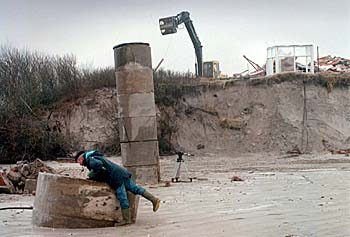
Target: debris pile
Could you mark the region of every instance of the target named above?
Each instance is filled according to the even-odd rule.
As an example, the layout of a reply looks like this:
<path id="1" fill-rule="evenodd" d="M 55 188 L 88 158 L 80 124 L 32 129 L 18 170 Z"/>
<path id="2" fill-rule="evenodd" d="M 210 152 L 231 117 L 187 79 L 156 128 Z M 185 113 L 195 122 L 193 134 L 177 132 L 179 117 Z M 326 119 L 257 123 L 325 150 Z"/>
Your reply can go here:
<path id="1" fill-rule="evenodd" d="M 36 186 L 36 180 L 38 176 L 39 172 L 54 173 L 54 169 L 44 164 L 40 159 L 37 159 L 32 162 L 24 161 L 17 162 L 17 164 L 13 167 L 8 170 L 4 169 L 5 170 L 0 170 L 0 193 L 18 194 L 25 193 L 31 193 L 35 192 Z"/>
<path id="2" fill-rule="evenodd" d="M 333 57 L 330 55 L 327 56 L 319 58 L 319 62 L 320 68 L 321 71 L 336 72 L 350 72 L 350 60 L 340 57 Z"/>

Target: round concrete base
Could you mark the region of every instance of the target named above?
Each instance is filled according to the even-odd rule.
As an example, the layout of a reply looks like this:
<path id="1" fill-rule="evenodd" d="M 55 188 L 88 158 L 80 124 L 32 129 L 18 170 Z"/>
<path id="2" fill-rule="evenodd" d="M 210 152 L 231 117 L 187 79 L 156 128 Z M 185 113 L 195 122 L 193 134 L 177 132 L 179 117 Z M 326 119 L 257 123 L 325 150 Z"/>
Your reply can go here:
<path id="1" fill-rule="evenodd" d="M 84 228 L 109 227 L 114 226 L 115 222 L 118 222 L 122 220 L 120 205 L 116 198 L 115 193 L 107 184 L 93 181 L 45 173 L 40 173 L 38 179 L 33 214 L 33 224 L 40 227 L 61 228 Z M 128 193 L 128 195 L 133 221 L 136 219 L 137 209 L 139 198 L 133 195 Z"/>

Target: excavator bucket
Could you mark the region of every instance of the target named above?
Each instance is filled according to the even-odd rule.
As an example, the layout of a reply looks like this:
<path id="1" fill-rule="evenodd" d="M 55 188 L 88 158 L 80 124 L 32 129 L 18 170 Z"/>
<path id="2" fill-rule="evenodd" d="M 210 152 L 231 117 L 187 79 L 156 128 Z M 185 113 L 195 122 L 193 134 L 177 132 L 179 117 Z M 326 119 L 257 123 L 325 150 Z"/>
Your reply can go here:
<path id="1" fill-rule="evenodd" d="M 174 16 L 170 17 L 168 17 L 159 19 L 159 23 L 161 34 L 164 35 L 175 33 L 177 32 L 177 30 L 176 17 Z"/>

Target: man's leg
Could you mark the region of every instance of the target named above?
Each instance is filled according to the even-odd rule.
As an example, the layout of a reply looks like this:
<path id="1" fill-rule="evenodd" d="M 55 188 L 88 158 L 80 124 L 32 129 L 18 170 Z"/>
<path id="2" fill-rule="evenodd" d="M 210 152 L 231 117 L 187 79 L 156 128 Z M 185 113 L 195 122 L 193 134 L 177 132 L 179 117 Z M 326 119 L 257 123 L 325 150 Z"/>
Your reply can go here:
<path id="1" fill-rule="evenodd" d="M 137 194 L 142 196 L 148 200 L 152 202 L 153 206 L 153 210 L 155 213 L 158 209 L 160 204 L 160 199 L 157 198 L 143 188 L 139 186 L 137 186 L 130 178 L 125 181 L 125 189 L 129 191 L 136 195 L 138 195 Z"/>
<path id="2" fill-rule="evenodd" d="M 125 188 L 126 190 L 131 192 L 136 195 L 142 195 L 143 197 L 145 190 L 145 189 L 137 185 L 129 178 L 124 182 L 125 184 Z"/>
<path id="3" fill-rule="evenodd" d="M 125 184 L 123 183 L 117 188 L 116 192 L 117 200 L 118 198 L 122 211 L 123 221 L 119 223 L 115 224 L 118 226 L 129 224 L 133 223 L 132 222 L 129 209 L 129 204 L 126 191 Z"/>

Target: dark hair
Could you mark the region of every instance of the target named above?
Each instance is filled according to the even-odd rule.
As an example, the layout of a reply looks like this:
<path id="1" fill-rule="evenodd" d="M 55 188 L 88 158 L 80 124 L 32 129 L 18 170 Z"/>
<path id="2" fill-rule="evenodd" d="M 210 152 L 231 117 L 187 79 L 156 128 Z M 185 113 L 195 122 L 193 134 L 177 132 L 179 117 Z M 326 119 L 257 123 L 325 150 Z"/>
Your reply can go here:
<path id="1" fill-rule="evenodd" d="M 85 153 L 85 151 L 80 151 L 75 155 L 74 160 L 75 158 L 75 162 L 77 162 L 77 160 L 79 157 L 81 155 Z"/>

